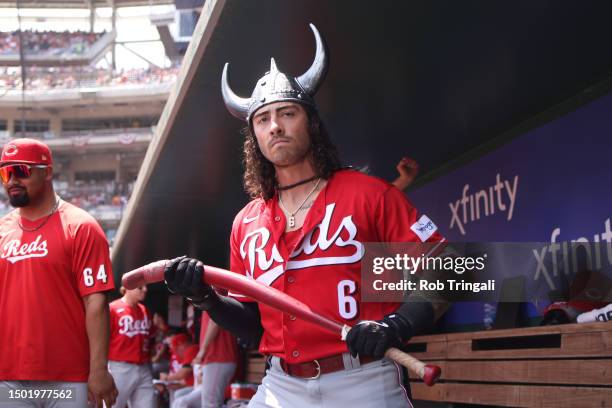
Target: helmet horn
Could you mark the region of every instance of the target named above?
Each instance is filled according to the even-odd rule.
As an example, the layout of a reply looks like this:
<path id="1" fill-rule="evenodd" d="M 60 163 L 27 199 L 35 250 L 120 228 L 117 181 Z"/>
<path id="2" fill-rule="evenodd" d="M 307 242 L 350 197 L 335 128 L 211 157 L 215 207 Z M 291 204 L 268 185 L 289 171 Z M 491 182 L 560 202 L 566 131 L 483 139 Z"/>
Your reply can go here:
<path id="1" fill-rule="evenodd" d="M 329 60 L 327 47 L 318 30 L 313 24 L 309 24 L 310 27 L 314 34 L 316 45 L 316 51 L 313 63 L 307 71 L 296 79 L 297 81 L 307 93 L 311 96 L 315 94 L 325 77 L 329 66 Z"/>
<path id="2" fill-rule="evenodd" d="M 251 98 L 243 98 L 235 94 L 232 90 L 229 84 L 228 80 L 228 76 L 227 72 L 229 63 L 226 63 L 223 70 L 221 83 L 222 95 L 226 106 L 232 115 L 242 120 L 246 120 L 248 113 L 248 109 L 251 103 Z"/>

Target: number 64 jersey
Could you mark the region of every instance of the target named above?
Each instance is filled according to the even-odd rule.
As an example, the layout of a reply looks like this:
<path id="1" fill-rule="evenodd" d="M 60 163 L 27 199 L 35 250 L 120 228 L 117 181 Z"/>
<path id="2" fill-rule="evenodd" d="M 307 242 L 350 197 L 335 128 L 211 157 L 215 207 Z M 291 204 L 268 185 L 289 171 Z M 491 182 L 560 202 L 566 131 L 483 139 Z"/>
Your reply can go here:
<path id="1" fill-rule="evenodd" d="M 404 194 L 386 182 L 354 170 L 340 170 L 332 176 L 311 207 L 301 229 L 295 232 L 284 233 L 286 220 L 276 197 L 269 200 L 257 199 L 250 202 L 235 218 L 230 241 L 231 248 L 230 269 L 280 290 L 310 306 L 313 310 L 338 322 L 353 325 L 361 320 L 379 320 L 399 307 L 399 303 L 361 303 L 361 260 L 364 254 L 364 242 L 444 242 L 433 222 L 424 215 L 420 216 Z M 345 352 L 347 348 L 339 333 L 332 333 L 318 326 L 287 314 L 283 314 L 263 304 L 259 304 L 264 331 L 259 350 L 265 354 L 272 354 L 285 359 L 289 363 L 298 363 Z M 241 302 L 253 300 L 229 293 Z"/>
<path id="2" fill-rule="evenodd" d="M 87 382 L 89 370 L 89 344 L 86 330 L 83 297 L 90 294 L 114 289 L 114 285 L 108 244 L 104 233 L 93 217 L 83 210 L 61 200 L 57 210 L 46 222 L 42 219 L 31 221 L 20 217 L 17 209 L 0 219 L 0 380 L 27 380 Z"/>

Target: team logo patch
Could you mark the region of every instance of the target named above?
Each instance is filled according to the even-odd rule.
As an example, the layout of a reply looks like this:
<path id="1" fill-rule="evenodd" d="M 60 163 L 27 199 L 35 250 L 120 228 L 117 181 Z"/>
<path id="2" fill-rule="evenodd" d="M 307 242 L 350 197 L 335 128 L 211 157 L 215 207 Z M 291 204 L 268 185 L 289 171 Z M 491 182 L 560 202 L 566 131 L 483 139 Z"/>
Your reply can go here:
<path id="1" fill-rule="evenodd" d="M 12 144 L 10 144 L 6 146 L 4 150 L 4 155 L 7 156 L 13 156 L 17 154 L 18 153 L 18 149 L 16 145 Z"/>
<path id="2" fill-rule="evenodd" d="M 411 230 L 419 237 L 422 242 L 426 241 L 437 231 L 437 227 L 426 215 L 422 215 L 417 222 L 416 222 L 411 226 Z"/>

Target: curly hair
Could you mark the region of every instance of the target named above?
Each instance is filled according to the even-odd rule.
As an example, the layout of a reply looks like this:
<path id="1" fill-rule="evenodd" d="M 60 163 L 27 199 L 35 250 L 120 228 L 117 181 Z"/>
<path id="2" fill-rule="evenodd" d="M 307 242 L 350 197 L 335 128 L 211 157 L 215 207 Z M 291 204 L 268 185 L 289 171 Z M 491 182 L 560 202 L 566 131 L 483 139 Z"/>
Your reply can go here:
<path id="1" fill-rule="evenodd" d="M 252 126 L 252 124 L 242 130 L 245 137 L 243 149 L 243 164 L 245 169 L 243 179 L 245 191 L 249 194 L 252 199 L 261 197 L 266 201 L 274 196 L 277 184 L 274 165 L 264 156 L 259 147 Z M 308 116 L 309 134 L 311 138 L 311 146 L 316 172 L 324 179 L 329 179 L 334 172 L 342 167 L 336 146 L 332 142 L 325 126 L 321 120 L 316 109 L 306 105 L 302 105 Z"/>

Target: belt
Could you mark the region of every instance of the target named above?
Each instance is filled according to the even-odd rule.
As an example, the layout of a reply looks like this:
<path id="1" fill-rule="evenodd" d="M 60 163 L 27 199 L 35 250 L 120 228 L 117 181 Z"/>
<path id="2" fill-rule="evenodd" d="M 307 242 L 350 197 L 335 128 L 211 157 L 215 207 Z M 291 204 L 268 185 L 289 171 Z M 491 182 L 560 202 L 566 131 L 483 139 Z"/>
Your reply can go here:
<path id="1" fill-rule="evenodd" d="M 293 364 L 287 363 L 284 359 L 280 359 L 280 366 L 284 372 L 291 376 L 308 379 L 316 379 L 320 377 L 320 375 L 339 371 L 345 369 L 344 359 L 342 354 L 341 354 L 331 356 L 306 362 Z M 377 360 L 372 357 L 367 356 L 365 357 L 359 357 L 360 364 L 366 364 Z"/>

